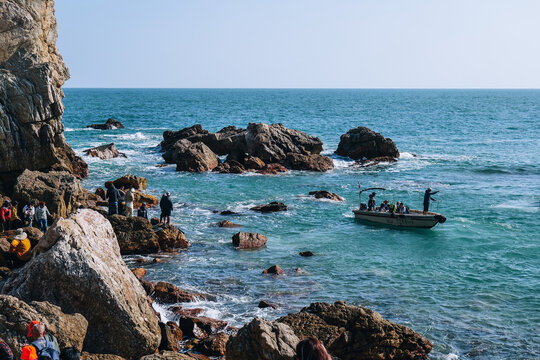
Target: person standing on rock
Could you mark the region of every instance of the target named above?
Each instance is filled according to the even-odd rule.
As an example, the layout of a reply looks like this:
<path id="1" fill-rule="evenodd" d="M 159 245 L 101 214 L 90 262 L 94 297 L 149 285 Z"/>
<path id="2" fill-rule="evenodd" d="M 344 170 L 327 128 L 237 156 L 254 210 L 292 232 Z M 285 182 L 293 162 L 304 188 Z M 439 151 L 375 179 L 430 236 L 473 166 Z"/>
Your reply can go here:
<path id="1" fill-rule="evenodd" d="M 173 204 L 170 198 L 170 192 L 166 192 L 162 197 L 160 201 L 160 206 L 161 212 L 160 219 L 160 223 L 166 223 L 168 226 L 170 223 L 170 218 L 173 208 Z M 164 221 L 166 218 L 166 222 Z"/>
<path id="2" fill-rule="evenodd" d="M 25 226 L 30 227 L 32 227 L 33 219 L 34 219 L 35 211 L 34 204 L 32 203 L 28 203 L 23 209 L 23 218 L 25 222 Z"/>
<path id="3" fill-rule="evenodd" d="M 430 196 L 440 192 L 438 191 L 432 192 L 432 190 L 433 189 L 429 188 L 425 191 L 423 203 L 424 210 L 423 208 L 423 213 L 425 214 L 429 211 L 430 201 L 438 201 L 433 198 Z"/>
<path id="4" fill-rule="evenodd" d="M 0 217 L 1 227 L 2 231 L 6 231 L 10 230 L 10 226 L 11 212 L 10 203 L 9 201 L 5 201 L 3 205 L 0 209 Z"/>
<path id="5" fill-rule="evenodd" d="M 45 206 L 45 202 L 41 201 L 35 211 L 35 219 L 38 223 L 39 227 L 44 235 L 47 230 L 47 224 L 48 216 L 51 216 L 50 212 L 49 212 L 47 207 Z"/>
<path id="6" fill-rule="evenodd" d="M 105 185 L 107 189 L 106 196 L 107 201 L 108 199 L 108 206 L 109 210 L 108 214 L 111 215 L 118 214 L 118 209 L 119 193 L 112 182 L 107 182 Z"/>
<path id="7" fill-rule="evenodd" d="M 133 216 L 133 205 L 135 194 L 134 190 L 135 189 L 131 188 L 126 192 L 125 197 L 125 215 L 129 217 Z"/>
<path id="8" fill-rule="evenodd" d="M 332 357 L 328 353 L 324 346 L 318 339 L 311 337 L 307 337 L 298 343 L 296 347 L 296 359 L 301 360 L 332 360 Z"/>
<path id="9" fill-rule="evenodd" d="M 140 217 L 144 218 L 148 220 L 148 214 L 146 206 L 146 202 L 143 202 L 137 212 L 137 216 Z"/>

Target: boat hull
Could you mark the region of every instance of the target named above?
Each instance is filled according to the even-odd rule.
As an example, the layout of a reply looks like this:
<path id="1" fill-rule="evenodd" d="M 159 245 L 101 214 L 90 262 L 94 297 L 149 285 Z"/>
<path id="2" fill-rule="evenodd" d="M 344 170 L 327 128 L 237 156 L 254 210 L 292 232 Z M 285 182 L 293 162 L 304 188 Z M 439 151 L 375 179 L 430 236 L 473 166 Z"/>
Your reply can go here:
<path id="1" fill-rule="evenodd" d="M 353 210 L 355 218 L 369 222 L 374 223 L 407 228 L 432 228 L 440 222 L 444 222 L 445 218 L 440 214 L 429 212 L 424 215 L 422 212 L 413 210 L 410 214 L 394 214 L 382 212 L 361 210 Z"/>

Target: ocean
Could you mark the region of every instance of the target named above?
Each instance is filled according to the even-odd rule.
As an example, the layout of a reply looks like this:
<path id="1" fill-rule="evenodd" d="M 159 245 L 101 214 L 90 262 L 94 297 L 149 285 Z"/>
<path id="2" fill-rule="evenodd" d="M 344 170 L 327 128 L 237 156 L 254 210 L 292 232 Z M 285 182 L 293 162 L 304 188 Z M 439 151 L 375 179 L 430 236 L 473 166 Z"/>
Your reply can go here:
<path id="1" fill-rule="evenodd" d="M 69 89 L 65 89 L 65 137 L 78 154 L 91 147 L 113 142 L 128 159 L 101 160 L 82 156 L 89 165 L 90 175 L 82 184 L 89 190 L 128 173 L 148 178 L 148 192 L 159 197 L 170 190 L 175 207 L 171 221 L 185 232 L 193 246 L 186 252 L 160 255 L 164 262 L 146 265 L 149 280 L 167 280 L 184 289 L 213 295 L 212 300 L 188 304 L 184 307 L 203 307 L 207 316 L 226 320 L 239 327 L 255 316 L 273 319 L 318 301 L 331 302 L 342 300 L 371 308 L 389 320 L 409 326 L 435 343 L 430 359 L 540 359 L 540 90 L 277 90 L 145 89 Z M 280 123 L 319 137 L 324 143 L 324 153 L 332 157 L 337 168 L 327 173 L 291 171 L 283 175 L 192 173 L 175 172 L 175 165 L 157 168 L 162 161 L 159 146 L 164 130 L 178 130 L 198 123 L 213 132 L 229 125 L 245 127 L 251 122 Z M 376 200 L 402 201 L 412 208 L 421 208 L 422 195 L 427 186 L 439 191 L 433 209 L 447 216 L 447 222 L 430 230 L 401 230 L 355 222 L 351 209 L 358 207 L 358 183 L 365 187 L 383 187 Z M 333 155 L 342 134 L 357 126 L 366 126 L 394 140 L 402 156 L 398 162 L 365 168 L 350 167 L 351 160 Z M 212 225 L 226 219 L 243 225 L 242 231 L 258 232 L 269 236 L 266 248 L 256 251 L 236 251 L 230 239 L 238 229 L 219 228 Z M 249 211 L 249 207 L 278 200 L 290 207 L 288 212 L 262 214 Z M 127 128 L 107 131 L 85 129 L 88 124 L 105 122 L 110 116 L 122 122 Z M 313 190 L 329 190 L 345 198 L 344 202 L 314 200 L 306 195 Z M 287 273 L 277 278 L 260 273 L 276 263 Z M 277 310 L 256 308 L 259 301 L 264 299 L 281 305 Z M 213 212 L 229 209 L 240 214 L 228 217 Z M 312 250 L 316 255 L 306 259 L 297 253 Z M 128 265 L 135 267 L 135 257 L 125 257 Z M 150 210 L 151 216 L 160 216 L 156 210 Z M 170 316 L 163 307 L 163 317 Z"/>

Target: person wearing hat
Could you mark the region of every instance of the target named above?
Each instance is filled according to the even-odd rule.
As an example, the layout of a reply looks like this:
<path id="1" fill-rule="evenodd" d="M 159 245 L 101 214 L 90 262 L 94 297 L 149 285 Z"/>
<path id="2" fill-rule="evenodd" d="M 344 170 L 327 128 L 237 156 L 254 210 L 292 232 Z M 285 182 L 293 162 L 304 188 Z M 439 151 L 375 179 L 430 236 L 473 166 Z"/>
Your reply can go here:
<path id="1" fill-rule="evenodd" d="M 142 203 L 137 212 L 137 216 L 140 217 L 144 218 L 148 220 L 148 214 L 146 206 L 146 202 L 142 202 Z"/>
<path id="2" fill-rule="evenodd" d="M 433 195 L 439 192 L 439 191 L 432 192 L 432 190 L 433 189 L 429 188 L 425 191 L 423 203 L 424 210 L 423 208 L 423 213 L 425 214 L 429 211 L 430 201 L 438 201 L 433 198 L 431 198 L 431 195 Z"/>
<path id="3" fill-rule="evenodd" d="M 13 241 L 11 243 L 8 255 L 8 260 L 13 267 L 20 267 L 24 265 L 31 257 L 31 243 L 23 229 L 21 228 L 16 230 L 16 234 Z"/>
<path id="4" fill-rule="evenodd" d="M 173 204 L 171 200 L 170 199 L 170 192 L 166 192 L 162 197 L 160 201 L 160 206 L 161 212 L 160 219 L 160 223 L 166 223 L 168 226 L 170 223 L 170 218 L 173 208 Z"/>
<path id="5" fill-rule="evenodd" d="M 30 322 L 28 326 L 28 331 L 27 338 L 31 343 L 41 338 L 43 338 L 52 344 L 52 348 L 59 352 L 60 350 L 58 342 L 55 336 L 50 333 L 46 331 L 46 326 L 39 321 L 35 320 Z M 37 328 L 36 325 L 40 325 Z"/>

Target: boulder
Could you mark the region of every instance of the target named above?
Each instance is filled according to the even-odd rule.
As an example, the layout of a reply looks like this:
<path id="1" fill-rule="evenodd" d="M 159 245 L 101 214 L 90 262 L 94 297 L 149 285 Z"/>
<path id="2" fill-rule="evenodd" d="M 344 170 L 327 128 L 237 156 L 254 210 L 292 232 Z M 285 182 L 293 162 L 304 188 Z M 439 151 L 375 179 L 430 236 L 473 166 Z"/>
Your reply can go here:
<path id="1" fill-rule="evenodd" d="M 250 208 L 250 210 L 264 213 L 273 212 L 283 211 L 287 211 L 288 209 L 286 205 L 280 202 L 270 202 L 272 203 L 257 206 Z"/>
<path id="2" fill-rule="evenodd" d="M 394 142 L 389 138 L 384 138 L 384 136 L 379 133 L 377 133 L 366 127 L 359 127 L 349 130 L 346 134 L 342 135 L 337 149 L 335 153 L 341 156 L 346 156 L 352 159 L 358 160 L 365 159 L 371 159 L 381 157 L 389 157 L 395 160 L 399 157 L 399 152 Z"/>
<path id="3" fill-rule="evenodd" d="M 231 215 L 236 215 L 239 213 L 230 210 L 226 210 L 221 212 L 220 211 L 220 215 L 226 215 L 224 216 Z"/>
<path id="4" fill-rule="evenodd" d="M 180 316 L 189 317 L 196 317 L 203 313 L 205 309 L 199 308 L 194 308 L 186 309 L 179 306 L 173 306 L 168 309 L 176 315 Z"/>
<path id="5" fill-rule="evenodd" d="M 161 343 L 158 350 L 168 350 L 176 352 L 180 350 L 180 342 L 183 337 L 182 331 L 176 323 L 170 321 L 166 323 L 160 322 L 159 324 L 161 331 L 161 339 L 162 337 Z"/>
<path id="6" fill-rule="evenodd" d="M 121 215 L 113 215 L 107 217 L 116 235 L 120 249 L 122 255 L 157 253 L 160 249 L 159 237 L 154 231 L 150 222 L 146 219 L 139 217 L 128 217 Z"/>
<path id="7" fill-rule="evenodd" d="M 103 160 L 106 159 L 110 159 L 120 157 L 128 158 L 124 153 L 119 152 L 114 142 L 109 144 L 103 145 L 82 151 L 87 155 L 91 157 L 97 157 Z"/>
<path id="8" fill-rule="evenodd" d="M 275 322 L 259 318 L 255 318 L 249 323 L 242 327 L 235 336 L 231 336 L 226 346 L 226 350 L 227 358 L 238 360 L 291 360 L 295 359 L 295 348 L 300 340 L 289 326 L 283 323 Z"/>
<path id="9" fill-rule="evenodd" d="M 224 173 L 237 174 L 241 174 L 245 172 L 245 168 L 242 164 L 235 160 L 227 160 L 226 162 L 218 164 L 219 165 L 212 170 L 215 172 Z"/>
<path id="10" fill-rule="evenodd" d="M 340 301 L 334 304 L 322 303 L 314 303 L 303 309 L 297 314 L 292 314 L 279 318 L 277 321 L 288 325 L 295 333 L 300 338 L 312 336 L 320 340 L 331 354 L 344 360 L 363 359 L 425 359 L 432 348 L 431 342 L 421 335 L 406 327 L 383 319 L 381 315 L 365 307 L 349 305 Z"/>
<path id="11" fill-rule="evenodd" d="M 212 356 L 224 356 L 226 351 L 226 346 L 229 336 L 223 332 L 218 333 L 208 337 L 199 342 L 195 346 L 195 350 L 205 355 Z"/>
<path id="12" fill-rule="evenodd" d="M 187 248 L 191 246 L 184 233 L 179 229 L 174 226 L 170 225 L 161 225 L 156 232 L 158 238 L 159 246 L 161 250 L 169 250 L 179 248 Z"/>
<path id="13" fill-rule="evenodd" d="M 203 142 L 192 143 L 184 139 L 177 142 L 166 152 L 163 155 L 164 160 L 168 163 L 172 163 L 176 164 L 176 171 L 201 172 L 212 171 L 219 163 L 219 159 L 215 153 L 207 146 Z"/>
<path id="14" fill-rule="evenodd" d="M 249 170 L 260 170 L 264 169 L 266 165 L 260 158 L 253 156 L 249 156 L 244 158 L 242 162 L 245 168 Z"/>
<path id="15" fill-rule="evenodd" d="M 143 192 L 139 190 L 135 190 L 134 201 L 134 209 L 136 209 L 141 206 L 142 203 L 145 202 L 147 208 L 151 208 L 155 207 L 159 205 L 159 199 L 156 197 L 152 195 L 143 193 Z"/>
<path id="16" fill-rule="evenodd" d="M 277 264 L 270 267 L 262 272 L 264 274 L 282 275 L 284 274 L 284 272 L 278 264 L 277 266 Z"/>
<path id="17" fill-rule="evenodd" d="M 106 218 L 92 210 L 83 209 L 77 211 L 67 219 L 60 219 L 48 230 L 46 235 L 57 239 L 55 244 L 47 251 L 35 257 L 4 284 L 1 293 L 15 296 L 25 301 L 50 301 L 69 313 L 80 312 L 88 321 L 88 330 L 83 347 L 89 352 L 114 354 L 128 358 L 136 358 L 155 351 L 160 344 L 160 332 L 157 318 L 148 302 L 146 293 L 135 277 L 126 266 L 120 254 L 120 249 L 111 225 Z"/>
<path id="18" fill-rule="evenodd" d="M 146 190 L 147 188 L 148 181 L 146 178 L 137 176 L 129 174 L 117 179 L 112 182 L 116 188 L 124 188 L 126 189 L 133 188 L 136 190 Z"/>
<path id="19" fill-rule="evenodd" d="M 165 303 L 193 302 L 202 299 L 206 299 L 205 295 L 195 293 L 191 293 L 180 289 L 176 286 L 172 284 L 160 281 L 156 284 L 154 289 L 153 296 L 158 302 Z"/>
<path id="20" fill-rule="evenodd" d="M 283 161 L 286 165 L 287 168 L 294 170 L 301 170 L 308 171 L 325 172 L 333 169 L 334 167 L 333 160 L 327 156 L 316 154 L 306 155 L 302 154 L 288 153 L 284 161 Z"/>
<path id="21" fill-rule="evenodd" d="M 164 139 L 161 143 L 161 149 L 165 152 L 169 151 L 173 148 L 175 143 L 181 140 L 186 140 L 192 143 L 202 142 L 215 153 L 219 155 L 225 155 L 240 151 L 245 151 L 246 147 L 245 137 L 246 131 L 245 129 L 239 129 L 234 126 L 229 126 L 222 129 L 216 133 L 210 133 L 206 130 L 203 129 L 201 125 L 197 124 L 188 128 L 183 129 L 177 132 L 167 131 L 163 134 Z"/>
<path id="22" fill-rule="evenodd" d="M 270 307 L 274 309 L 278 309 L 280 307 L 277 304 L 273 303 L 263 300 L 261 300 L 258 305 L 258 308 L 268 308 Z"/>
<path id="23" fill-rule="evenodd" d="M 238 224 L 232 222 L 227 220 L 224 220 L 219 222 L 215 225 L 218 227 L 229 228 L 242 227 L 242 225 Z"/>
<path id="24" fill-rule="evenodd" d="M 283 165 L 275 163 L 271 163 L 273 164 L 266 164 L 262 169 L 257 171 L 257 173 L 265 175 L 275 175 L 279 173 L 283 173 L 288 171 L 288 169 L 283 166 Z"/>
<path id="25" fill-rule="evenodd" d="M 197 358 L 195 358 L 189 355 L 176 352 L 172 351 L 162 351 L 159 353 L 157 353 L 141 357 L 139 360 L 193 360 Z"/>
<path id="26" fill-rule="evenodd" d="M 182 315 L 179 320 L 180 327 L 184 335 L 191 338 L 203 339 L 224 329 L 227 327 L 227 322 L 203 316 L 196 316 Z"/>
<path id="27" fill-rule="evenodd" d="M 311 251 L 302 251 L 304 252 L 300 252 L 299 255 L 305 257 L 309 257 L 314 256 L 313 252 Z"/>
<path id="28" fill-rule="evenodd" d="M 175 132 L 171 131 L 164 131 L 163 136 L 164 140 L 160 144 L 161 151 L 164 152 L 170 151 L 174 146 L 176 142 L 185 139 L 191 142 L 197 142 L 201 141 L 201 139 L 209 134 L 208 130 L 204 130 L 200 124 L 198 124 Z"/>
<path id="29" fill-rule="evenodd" d="M 64 171 L 52 171 L 48 173 L 44 173 L 36 171 L 25 170 L 17 179 L 16 184 L 13 190 L 13 199 L 19 202 L 19 204 L 26 204 L 30 202 L 44 201 L 51 214 L 61 217 L 66 217 L 77 209 L 76 203 L 85 203 L 86 195 L 84 190 L 75 176 L 68 172 Z"/>
<path id="30" fill-rule="evenodd" d="M 255 249 L 259 248 L 263 246 L 267 243 L 268 238 L 264 235 L 256 233 L 239 232 L 233 235 L 232 240 L 233 246 L 239 249 Z"/>
<path id="31" fill-rule="evenodd" d="M 117 355 L 109 354 L 92 354 L 87 352 L 83 352 L 81 355 L 81 360 L 125 360 L 124 358 Z"/>
<path id="32" fill-rule="evenodd" d="M 344 201 L 344 199 L 338 195 L 325 190 L 322 190 L 318 191 L 313 191 L 309 192 L 309 195 L 314 197 L 317 199 L 328 199 L 336 201 Z"/>
<path id="33" fill-rule="evenodd" d="M 92 124 L 87 126 L 87 128 L 90 128 L 100 130 L 102 130 L 123 129 L 124 127 L 122 123 L 112 118 L 110 118 L 103 124 Z"/>
<path id="34" fill-rule="evenodd" d="M 146 275 L 147 271 L 146 269 L 142 268 L 131 269 L 132 272 L 138 280 L 140 280 Z"/>
<path id="35" fill-rule="evenodd" d="M 29 322 L 36 320 L 42 322 L 46 327 L 47 331 L 54 335 L 58 340 L 60 348 L 68 347 L 72 346 L 82 350 L 83 343 L 85 338 L 88 326 L 87 320 L 80 313 L 68 314 L 63 313 L 60 307 L 53 305 L 48 302 L 39 302 L 35 301 L 28 303 L 12 296 L 0 295 L 0 333 L 2 338 L 6 341 L 13 351 L 16 359 L 20 358 L 22 346 L 28 343 L 27 335 Z"/>

